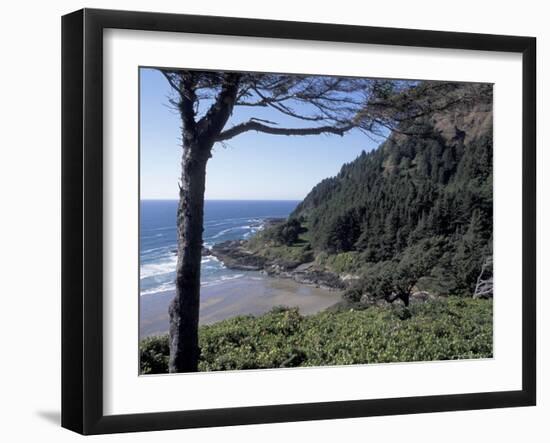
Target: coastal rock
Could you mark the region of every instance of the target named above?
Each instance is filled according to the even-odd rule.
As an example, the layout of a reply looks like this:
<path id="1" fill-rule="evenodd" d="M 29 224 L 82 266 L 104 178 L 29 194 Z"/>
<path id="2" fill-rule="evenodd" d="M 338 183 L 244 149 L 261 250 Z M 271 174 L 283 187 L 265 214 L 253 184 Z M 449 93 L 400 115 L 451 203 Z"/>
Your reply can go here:
<path id="1" fill-rule="evenodd" d="M 270 261 L 266 260 L 265 267 L 265 271 L 266 269 L 268 275 L 280 276 L 284 276 L 284 274 L 289 274 L 296 269 L 299 265 L 299 263 L 291 261 L 285 261 L 280 259 L 278 260 Z"/>
<path id="2" fill-rule="evenodd" d="M 315 269 L 308 269 L 307 271 L 293 272 L 292 276 L 294 280 L 300 283 L 312 285 L 322 288 L 331 289 L 343 289 L 346 287 L 344 282 L 340 279 L 338 275 L 327 271 Z"/>
<path id="3" fill-rule="evenodd" d="M 213 255 L 225 264 L 227 268 L 238 270 L 249 270 L 260 271 L 265 275 L 273 277 L 292 279 L 299 283 L 326 289 L 343 289 L 347 286 L 338 275 L 318 267 L 315 262 L 301 263 L 293 261 L 272 260 L 254 253 L 247 249 L 247 242 L 244 240 L 230 240 L 214 245 L 211 250 Z"/>
<path id="4" fill-rule="evenodd" d="M 231 269 L 242 270 L 263 270 L 266 260 L 266 259 L 257 255 L 255 255 L 245 248 L 246 241 L 242 240 L 230 240 L 215 245 L 212 247 L 211 252 L 214 256 L 224 263 L 225 266 Z"/>
<path id="5" fill-rule="evenodd" d="M 340 275 L 340 279 L 345 282 L 348 283 L 353 283 L 351 282 L 360 280 L 360 276 L 347 273 L 349 274 L 344 274 Z"/>
<path id="6" fill-rule="evenodd" d="M 278 263 L 267 265 L 262 272 L 268 276 L 292 279 L 298 283 L 317 287 L 325 289 L 345 289 L 345 283 L 340 279 L 338 275 L 316 267 L 314 262 L 301 264 L 297 266 L 293 263 L 282 264 Z"/>
<path id="7" fill-rule="evenodd" d="M 315 267 L 315 263 L 313 260 L 312 262 L 304 263 L 296 267 L 295 270 L 297 272 L 306 272 L 314 268 Z"/>

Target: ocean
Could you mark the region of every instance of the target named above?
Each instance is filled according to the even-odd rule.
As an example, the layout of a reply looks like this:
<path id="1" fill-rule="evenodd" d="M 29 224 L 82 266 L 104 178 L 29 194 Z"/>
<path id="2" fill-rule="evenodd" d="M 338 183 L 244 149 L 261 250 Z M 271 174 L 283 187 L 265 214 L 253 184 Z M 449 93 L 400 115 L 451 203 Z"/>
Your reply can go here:
<path id="1" fill-rule="evenodd" d="M 176 245 L 176 214 L 178 201 L 172 200 L 141 200 L 140 205 L 140 295 L 146 296 L 175 290 Z M 300 201 L 252 201 L 206 200 L 205 205 L 203 241 L 206 247 L 228 240 L 246 239 L 261 229 L 263 220 L 275 217 L 287 217 Z M 228 269 L 213 256 L 202 257 L 201 268 L 201 286 L 205 287 L 243 278 L 252 273 L 245 271 L 237 271 Z"/>

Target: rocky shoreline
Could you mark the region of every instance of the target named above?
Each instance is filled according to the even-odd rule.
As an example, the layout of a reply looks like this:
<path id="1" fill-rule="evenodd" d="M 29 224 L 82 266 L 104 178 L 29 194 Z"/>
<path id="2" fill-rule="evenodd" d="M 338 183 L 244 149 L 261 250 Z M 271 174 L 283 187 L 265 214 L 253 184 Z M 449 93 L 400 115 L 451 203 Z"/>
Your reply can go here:
<path id="1" fill-rule="evenodd" d="M 318 266 L 315 262 L 303 263 L 289 262 L 278 259 L 272 260 L 253 252 L 247 249 L 247 240 L 233 240 L 220 243 L 213 246 L 210 253 L 223 263 L 227 268 L 238 270 L 255 271 L 259 271 L 267 276 L 274 277 L 291 279 L 299 283 L 326 289 L 341 290 L 346 288 L 345 282 L 336 274 L 325 270 Z"/>
<path id="2" fill-rule="evenodd" d="M 272 260 L 247 249 L 247 240 L 234 240 L 220 243 L 215 245 L 208 251 L 208 255 L 213 255 L 227 267 L 234 270 L 258 271 L 266 276 L 285 279 L 289 279 L 301 284 L 327 290 L 342 291 L 350 288 L 355 277 L 351 275 L 340 275 L 326 270 L 313 261 L 305 263 L 287 262 L 278 259 Z M 410 296 L 410 304 L 424 303 L 440 298 L 425 291 L 413 291 Z M 364 307 L 373 305 L 382 306 L 390 303 L 384 299 L 369 298 L 365 294 L 359 303 L 346 303 L 352 309 L 355 305 Z M 395 305 L 404 305 L 401 299 L 390 302 Z"/>
<path id="3" fill-rule="evenodd" d="M 202 256 L 213 256 L 230 269 L 244 271 L 256 271 L 268 277 L 292 280 L 296 283 L 322 289 L 334 291 L 344 291 L 353 287 L 353 281 L 359 277 L 349 274 L 340 275 L 325 268 L 314 261 L 303 262 L 286 260 L 281 258 L 272 258 L 250 249 L 248 240 L 243 239 L 239 240 L 229 240 L 214 245 L 210 248 L 202 247 Z M 423 303 L 439 297 L 427 292 L 417 290 L 410 294 L 410 304 Z M 365 293 L 358 304 L 347 301 L 348 306 L 357 305 L 367 306 L 372 305 L 384 305 L 388 303 L 385 299 L 370 298 Z M 276 225 L 285 219 L 271 218 L 262 221 L 260 229 Z M 401 299 L 390 302 L 398 305 L 402 304 Z M 346 303 L 343 299 L 342 303 Z"/>

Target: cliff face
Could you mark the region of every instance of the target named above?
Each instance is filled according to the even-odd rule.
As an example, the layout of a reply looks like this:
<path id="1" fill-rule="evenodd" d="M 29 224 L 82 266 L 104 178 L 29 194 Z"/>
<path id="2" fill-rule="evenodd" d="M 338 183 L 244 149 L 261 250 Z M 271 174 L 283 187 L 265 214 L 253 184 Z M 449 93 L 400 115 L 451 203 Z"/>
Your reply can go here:
<path id="1" fill-rule="evenodd" d="M 428 112 L 399 126 L 379 148 L 369 153 L 364 152 L 354 161 L 344 166 L 336 177 L 324 180 L 315 186 L 291 216 L 301 218 L 308 227 L 311 244 L 316 251 L 330 254 L 353 253 L 360 263 L 396 260 L 410 248 L 424 241 L 437 241 L 439 245 L 437 268 L 466 274 L 451 285 L 453 290 L 465 293 L 474 289 L 475 277 L 485 259 L 492 254 L 492 86 L 483 84 L 454 84 L 450 90 L 441 91 L 436 88 L 424 88 L 420 100 L 424 100 L 424 108 L 432 105 L 436 112 Z M 443 93 L 450 106 L 441 106 L 440 97 Z"/>

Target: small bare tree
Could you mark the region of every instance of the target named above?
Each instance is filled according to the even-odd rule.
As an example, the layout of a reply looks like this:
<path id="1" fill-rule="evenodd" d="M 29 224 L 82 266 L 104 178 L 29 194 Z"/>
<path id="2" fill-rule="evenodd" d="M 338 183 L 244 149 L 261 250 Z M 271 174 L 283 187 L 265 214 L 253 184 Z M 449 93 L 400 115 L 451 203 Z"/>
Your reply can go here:
<path id="1" fill-rule="evenodd" d="M 489 298 L 493 297 L 493 263 L 492 256 L 488 256 L 485 260 L 483 264 L 479 275 L 477 279 L 476 285 L 473 296 L 474 299 L 481 298 Z"/>

